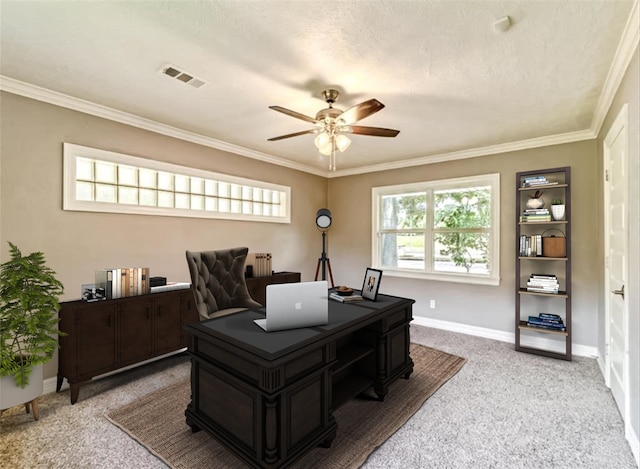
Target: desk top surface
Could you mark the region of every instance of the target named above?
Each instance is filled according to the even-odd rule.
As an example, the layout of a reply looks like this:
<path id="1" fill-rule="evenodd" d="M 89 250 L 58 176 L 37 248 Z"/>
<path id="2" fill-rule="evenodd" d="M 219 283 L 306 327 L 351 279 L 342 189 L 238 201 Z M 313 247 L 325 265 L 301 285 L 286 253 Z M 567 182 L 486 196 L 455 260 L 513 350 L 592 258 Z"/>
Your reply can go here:
<path id="1" fill-rule="evenodd" d="M 243 311 L 238 313 L 195 323 L 185 326 L 189 332 L 197 331 L 207 334 L 262 357 L 266 359 L 272 360 L 281 356 L 304 345 L 337 333 L 353 325 L 365 322 L 369 319 L 373 320 L 381 313 L 407 302 L 413 304 L 413 300 L 385 295 L 379 295 L 376 302 L 366 300 L 349 303 L 345 303 L 329 300 L 329 319 L 328 324 L 322 326 L 267 332 L 254 323 L 254 319 L 265 318 L 264 309 Z"/>

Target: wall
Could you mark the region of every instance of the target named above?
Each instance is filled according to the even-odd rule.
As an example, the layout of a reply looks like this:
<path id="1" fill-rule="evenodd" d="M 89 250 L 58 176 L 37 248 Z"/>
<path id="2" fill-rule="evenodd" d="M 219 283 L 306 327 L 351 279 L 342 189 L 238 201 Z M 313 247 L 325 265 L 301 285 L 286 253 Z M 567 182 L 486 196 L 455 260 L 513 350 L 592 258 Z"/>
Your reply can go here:
<path id="1" fill-rule="evenodd" d="M 56 271 L 65 288 L 64 300 L 80 299 L 81 283 L 93 283 L 94 270 L 107 267 L 148 266 L 152 275 L 166 276 L 170 281 L 190 281 L 184 250 L 206 250 L 248 245 L 252 252 L 273 252 L 273 270 L 301 271 L 303 280 L 313 280 L 318 255 L 317 248 L 318 233 L 315 224 L 315 212 L 326 203 L 326 179 L 190 143 L 8 93 L 1 93 L 0 227 L 0 253 L 3 262 L 8 259 L 8 241 L 14 242 L 25 254 L 35 251 L 44 251 L 48 265 Z M 290 224 L 267 223 L 62 211 L 62 147 L 63 141 L 197 168 L 285 185 L 292 186 L 292 212 Z M 57 358 L 45 366 L 45 378 L 53 377 L 57 372 Z"/>
<path id="2" fill-rule="evenodd" d="M 638 438 L 640 434 L 640 403 L 638 397 L 640 393 L 640 270 L 637 263 L 640 258 L 640 85 L 640 57 L 637 48 L 606 117 L 598 137 L 599 167 L 603 168 L 603 142 L 624 103 L 628 104 L 629 165 L 627 174 L 629 183 L 628 192 L 629 235 L 628 270 L 628 283 L 625 287 L 625 293 L 629 314 L 629 344 L 630 394 L 630 424 L 635 434 L 636 458 L 638 450 Z M 604 299 L 602 295 L 599 302 L 598 329 L 598 354 L 602 364 L 605 359 L 605 320 Z M 603 206 L 603 180 L 599 179 L 600 206 Z M 598 235 L 604 239 L 603 231 L 599 230 Z M 604 286 L 604 270 L 600 283 Z"/>
<path id="3" fill-rule="evenodd" d="M 566 166 L 572 167 L 572 256 L 573 296 L 572 308 L 574 332 L 573 342 L 594 348 L 597 343 L 597 319 L 598 287 L 602 269 L 601 263 L 597 262 L 602 248 L 593 234 L 601 224 L 594 211 L 600 194 L 594 189 L 597 184 L 597 149 L 595 140 L 540 148 L 361 175 L 329 179 L 329 207 L 333 215 L 333 224 L 328 236 L 330 256 L 336 283 L 361 287 L 365 268 L 371 264 L 371 187 L 493 173 L 501 173 L 501 198 L 500 263 L 501 281 L 499 286 L 482 286 L 436 281 L 400 279 L 382 275 L 381 292 L 415 299 L 414 315 L 466 325 L 513 333 L 515 300 L 515 224 L 517 216 L 515 212 L 515 172 Z M 436 299 L 436 309 L 429 309 L 429 299 Z"/>

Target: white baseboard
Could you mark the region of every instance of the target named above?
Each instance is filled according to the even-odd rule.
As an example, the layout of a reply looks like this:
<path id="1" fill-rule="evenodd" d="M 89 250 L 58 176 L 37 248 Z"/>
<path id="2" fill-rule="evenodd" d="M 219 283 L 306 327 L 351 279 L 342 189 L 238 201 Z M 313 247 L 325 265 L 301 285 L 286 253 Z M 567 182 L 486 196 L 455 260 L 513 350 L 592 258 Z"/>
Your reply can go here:
<path id="1" fill-rule="evenodd" d="M 515 335 L 514 333 L 446 321 L 439 320 L 418 316 L 414 316 L 412 324 L 418 325 L 456 332 L 479 337 L 515 344 Z M 565 349 L 560 347 L 557 341 L 543 338 L 531 337 L 524 340 L 524 336 L 521 340 L 524 345 L 563 353 Z M 597 347 L 594 347 L 572 343 L 572 351 L 573 355 L 595 358 L 598 356 Z"/>
<path id="2" fill-rule="evenodd" d="M 92 378 L 92 380 L 100 379 L 112 375 L 150 363 L 173 355 L 180 354 L 188 349 L 184 348 L 179 350 L 172 352 L 122 368 Z M 51 393 L 56 391 L 57 377 L 44 379 L 43 384 L 43 394 Z M 61 391 L 64 390 L 69 389 L 69 385 L 66 379 L 64 379 L 61 387 Z"/>
<path id="3" fill-rule="evenodd" d="M 626 424 L 626 438 L 629 444 L 633 454 L 637 466 L 640 467 L 640 438 L 638 434 L 636 434 L 630 424 Z"/>

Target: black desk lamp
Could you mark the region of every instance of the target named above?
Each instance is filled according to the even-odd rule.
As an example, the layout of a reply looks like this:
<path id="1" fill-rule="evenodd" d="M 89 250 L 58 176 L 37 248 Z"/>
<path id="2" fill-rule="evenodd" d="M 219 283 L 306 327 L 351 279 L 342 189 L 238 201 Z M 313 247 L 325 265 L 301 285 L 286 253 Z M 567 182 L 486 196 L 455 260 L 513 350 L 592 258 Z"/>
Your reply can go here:
<path id="1" fill-rule="evenodd" d="M 331 213 L 328 209 L 322 208 L 317 211 L 316 218 L 316 224 L 319 229 L 322 230 L 322 252 L 321 256 L 318 260 L 315 276 L 315 280 L 317 281 L 320 268 L 322 266 L 322 280 L 326 280 L 326 272 L 328 268 L 332 288 L 335 287 L 332 274 L 330 261 L 326 254 L 326 232 L 330 227 L 332 222 Z"/>

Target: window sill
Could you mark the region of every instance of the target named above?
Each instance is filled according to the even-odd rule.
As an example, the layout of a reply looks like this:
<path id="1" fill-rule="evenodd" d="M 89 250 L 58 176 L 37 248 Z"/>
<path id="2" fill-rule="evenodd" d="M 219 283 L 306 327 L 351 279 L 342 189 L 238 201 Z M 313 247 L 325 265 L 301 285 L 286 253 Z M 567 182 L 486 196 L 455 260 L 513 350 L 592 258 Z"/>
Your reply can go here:
<path id="1" fill-rule="evenodd" d="M 386 268 L 376 267 L 384 270 L 384 276 L 390 277 L 407 278 L 435 281 L 470 284 L 473 285 L 478 285 L 499 286 L 500 282 L 500 277 L 483 276 L 466 274 L 413 272 L 402 270 L 393 270 Z"/>

